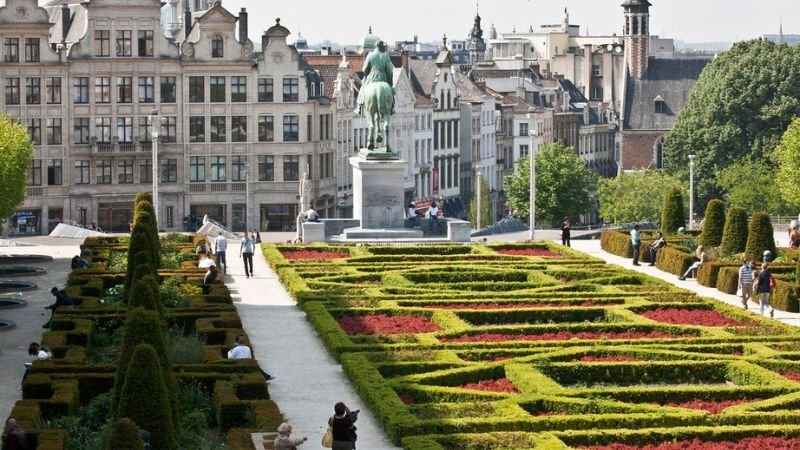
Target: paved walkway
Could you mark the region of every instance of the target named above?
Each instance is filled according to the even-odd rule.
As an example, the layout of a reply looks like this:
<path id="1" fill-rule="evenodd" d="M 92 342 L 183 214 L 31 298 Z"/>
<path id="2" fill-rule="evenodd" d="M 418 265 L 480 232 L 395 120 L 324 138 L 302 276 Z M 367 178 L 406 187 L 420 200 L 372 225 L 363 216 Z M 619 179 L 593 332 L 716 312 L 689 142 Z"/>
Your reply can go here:
<path id="1" fill-rule="evenodd" d="M 700 296 L 712 298 L 742 309 L 741 299 L 737 296 L 724 293 L 714 288 L 706 287 L 699 284 L 693 278 L 682 281 L 675 275 L 662 271 L 655 266 L 651 267 L 646 264 L 639 266 L 632 266 L 632 259 L 624 258 L 606 252 L 601 248 L 600 240 L 591 240 L 587 241 L 572 241 L 573 248 L 604 260 L 611 264 L 615 264 L 668 282 L 678 287 L 695 292 Z M 786 324 L 800 327 L 800 314 L 781 311 L 776 310 L 774 318 Z M 755 314 L 759 313 L 758 303 L 749 302 L 749 310 Z"/>
<path id="2" fill-rule="evenodd" d="M 331 357 L 310 323 L 281 284 L 276 275 L 265 261 L 259 249 L 254 257 L 255 278 L 245 279 L 243 261 L 238 257 L 239 243 L 231 242 L 228 257 L 230 267 L 225 278 L 253 347 L 255 356 L 263 369 L 277 378 L 269 384 L 270 397 L 278 404 L 286 419 L 294 428 L 293 437 L 309 437 L 308 448 L 320 448 L 319 443 L 327 428 L 327 420 L 333 413 L 333 404 L 342 400 L 353 410 L 362 409 L 358 422 L 358 448 L 373 450 L 400 449 L 390 442 L 372 414 L 362 402 L 338 363 Z M 259 430 L 265 432 L 276 430 Z"/>

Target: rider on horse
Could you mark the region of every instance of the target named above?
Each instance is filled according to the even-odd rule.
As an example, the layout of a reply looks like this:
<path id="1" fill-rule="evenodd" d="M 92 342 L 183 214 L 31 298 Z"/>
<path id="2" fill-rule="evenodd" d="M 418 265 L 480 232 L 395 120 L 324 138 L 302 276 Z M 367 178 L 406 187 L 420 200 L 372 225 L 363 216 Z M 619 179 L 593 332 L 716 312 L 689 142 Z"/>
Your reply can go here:
<path id="1" fill-rule="evenodd" d="M 376 48 L 368 56 L 364 68 L 365 77 L 357 101 L 357 108 L 355 112 L 362 116 L 364 103 L 365 99 L 363 94 L 370 83 L 377 82 L 384 82 L 393 87 L 393 71 L 394 67 L 389 56 L 386 52 L 386 43 L 383 41 L 378 41 Z M 392 115 L 394 112 L 394 101 L 392 101 Z"/>

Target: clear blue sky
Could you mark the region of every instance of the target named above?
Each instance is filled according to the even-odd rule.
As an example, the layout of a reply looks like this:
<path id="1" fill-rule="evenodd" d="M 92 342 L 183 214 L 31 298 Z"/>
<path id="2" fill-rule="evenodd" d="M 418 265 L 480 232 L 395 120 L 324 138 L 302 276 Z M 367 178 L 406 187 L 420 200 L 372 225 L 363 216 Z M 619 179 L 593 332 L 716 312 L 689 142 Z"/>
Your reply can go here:
<path id="1" fill-rule="evenodd" d="M 416 34 L 424 41 L 439 41 L 444 32 L 452 39 L 464 39 L 471 28 L 475 12 L 475 2 L 468 0 L 401 0 L 397 1 L 329 0 L 280 1 L 268 0 L 222 0 L 225 7 L 236 13 L 245 6 L 250 14 L 250 33 L 254 40 L 279 17 L 295 35 L 299 29 L 311 45 L 326 39 L 343 44 L 356 44 L 372 25 L 378 36 L 391 43 L 398 40 L 410 39 Z M 723 41 L 735 41 L 778 32 L 779 21 L 783 19 L 785 34 L 800 33 L 800 0 L 650 0 L 653 5 L 651 9 L 651 31 L 656 34 L 692 42 Z M 486 33 L 493 21 L 498 31 L 511 31 L 514 26 L 520 30 L 546 23 L 561 23 L 564 7 L 568 8 L 572 23 L 581 25 L 581 33 L 585 34 L 587 25 L 591 34 L 611 34 L 622 29 L 622 0 L 482 0 L 480 10 Z"/>

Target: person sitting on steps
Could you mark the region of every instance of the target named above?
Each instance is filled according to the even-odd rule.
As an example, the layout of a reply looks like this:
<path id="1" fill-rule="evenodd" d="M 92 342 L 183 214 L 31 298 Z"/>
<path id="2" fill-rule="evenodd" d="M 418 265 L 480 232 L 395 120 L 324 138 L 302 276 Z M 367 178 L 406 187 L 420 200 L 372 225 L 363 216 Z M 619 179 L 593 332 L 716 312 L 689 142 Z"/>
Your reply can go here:
<path id="1" fill-rule="evenodd" d="M 249 346 L 245 345 L 244 336 L 239 334 L 236 338 L 234 343 L 227 355 L 228 359 L 253 359 L 252 352 Z M 274 380 L 276 377 L 271 375 L 264 371 L 259 367 L 259 369 L 262 373 L 265 379 L 268 381 Z"/>
<path id="2" fill-rule="evenodd" d="M 688 269 L 683 276 L 679 277 L 679 280 L 684 280 L 691 275 L 693 271 L 699 270 L 700 266 L 708 261 L 708 256 L 703 245 L 698 246 L 696 251 L 696 255 L 699 260 L 693 263 Z"/>

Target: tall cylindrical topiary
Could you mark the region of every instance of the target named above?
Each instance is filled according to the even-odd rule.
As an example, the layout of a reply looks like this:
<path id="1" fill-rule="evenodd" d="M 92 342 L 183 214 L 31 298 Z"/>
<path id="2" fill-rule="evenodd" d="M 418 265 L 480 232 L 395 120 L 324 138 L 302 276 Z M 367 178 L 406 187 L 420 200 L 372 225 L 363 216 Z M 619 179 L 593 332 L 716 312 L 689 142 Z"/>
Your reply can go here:
<path id="1" fill-rule="evenodd" d="M 153 203 L 153 198 L 151 192 L 144 191 L 137 194 L 134 201 L 134 204 L 137 204 L 143 201 L 147 201 L 148 202 Z"/>
<path id="2" fill-rule="evenodd" d="M 150 266 L 154 272 L 155 266 L 152 259 L 152 252 L 153 250 L 151 242 L 145 230 L 136 227 L 131 235 L 130 243 L 128 249 L 127 272 L 125 282 L 125 292 L 128 293 L 134 278 L 134 274 L 138 266 L 144 264 Z"/>
<path id="3" fill-rule="evenodd" d="M 748 218 L 746 210 L 740 207 L 733 207 L 728 211 L 725 223 L 720 251 L 726 255 L 734 255 L 744 252 L 746 248 L 748 237 Z"/>
<path id="4" fill-rule="evenodd" d="M 747 257 L 757 261 L 761 261 L 763 256 L 764 251 L 770 251 L 773 259 L 777 257 L 773 227 L 768 214 L 763 212 L 753 214 L 749 228 L 748 238 L 745 252 Z"/>
<path id="5" fill-rule="evenodd" d="M 134 308 L 141 307 L 147 310 L 156 311 L 162 310 L 157 288 L 154 290 L 151 283 L 152 277 L 148 276 L 144 278 L 134 281 L 128 300 L 128 308 Z"/>
<path id="6" fill-rule="evenodd" d="M 138 432 L 139 428 L 133 421 L 127 418 L 122 418 L 114 423 L 107 448 L 109 450 L 144 450 L 144 443 L 140 437 Z"/>
<path id="7" fill-rule="evenodd" d="M 121 392 L 117 416 L 131 419 L 143 429 L 149 432 L 152 440 L 153 448 L 171 450 L 177 447 L 174 419 L 172 415 L 172 407 L 163 375 L 164 372 L 159 361 L 159 356 L 154 348 L 144 343 L 136 346 L 127 367 L 125 380 Z"/>
<path id="8" fill-rule="evenodd" d="M 706 247 L 717 247 L 721 245 L 726 218 L 725 215 L 725 208 L 724 204 L 721 200 L 715 199 L 709 202 L 705 211 L 704 226 L 700 239 L 700 243 Z"/>
<path id="9" fill-rule="evenodd" d="M 142 230 L 146 233 L 151 244 L 151 250 L 155 266 L 159 269 L 161 260 L 160 249 L 160 241 L 155 220 L 154 212 L 151 205 L 147 202 L 142 202 L 136 206 L 134 221 L 134 231 L 138 230 Z"/>
<path id="10" fill-rule="evenodd" d="M 679 188 L 673 187 L 666 193 L 664 207 L 662 214 L 662 218 L 661 229 L 664 234 L 671 235 L 677 233 L 679 228 L 685 227 L 685 223 L 683 201 L 681 190 Z"/>

